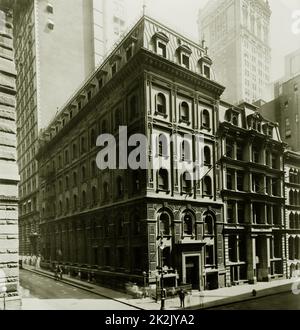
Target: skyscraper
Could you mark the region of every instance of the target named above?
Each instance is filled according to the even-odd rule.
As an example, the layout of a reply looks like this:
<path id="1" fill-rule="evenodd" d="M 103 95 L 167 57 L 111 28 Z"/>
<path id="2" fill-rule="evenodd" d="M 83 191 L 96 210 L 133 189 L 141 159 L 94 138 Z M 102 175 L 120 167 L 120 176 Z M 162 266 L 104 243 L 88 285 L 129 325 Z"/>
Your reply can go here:
<path id="1" fill-rule="evenodd" d="M 42 1 L 25 0 L 14 2 L 15 21 L 15 46 L 17 70 L 19 74 L 17 81 L 17 115 L 18 137 L 18 159 L 21 179 L 19 188 L 20 200 L 20 252 L 24 255 L 35 255 L 38 251 L 39 218 L 37 198 L 37 164 L 35 159 L 38 132 L 47 126 L 58 110 L 67 100 L 78 85 L 94 70 L 96 65 L 103 60 L 105 54 L 115 41 L 122 33 L 125 27 L 124 8 L 121 0 L 111 2 L 106 0 L 52 0 L 48 2 Z"/>
<path id="2" fill-rule="evenodd" d="M 199 29 L 199 36 L 201 40 L 205 39 L 214 65 L 215 79 L 227 87 L 223 97 L 227 101 L 233 103 L 250 102 L 254 102 L 264 97 L 265 90 L 270 80 L 271 51 L 270 48 L 269 35 L 271 11 L 268 1 L 262 0 L 215 0 L 209 1 L 206 6 L 199 11 L 199 17 L 198 21 Z"/>
<path id="3" fill-rule="evenodd" d="M 0 289 L 1 309 L 3 308 L 2 301 L 3 295 L 5 295 L 6 308 L 13 309 L 19 308 L 20 304 L 20 299 L 18 293 L 18 206 L 18 195 L 17 186 L 19 179 L 16 158 L 16 134 L 15 115 L 16 73 L 13 52 L 13 36 L 12 11 L 8 8 L 9 2 L 1 0 L 0 3 Z"/>

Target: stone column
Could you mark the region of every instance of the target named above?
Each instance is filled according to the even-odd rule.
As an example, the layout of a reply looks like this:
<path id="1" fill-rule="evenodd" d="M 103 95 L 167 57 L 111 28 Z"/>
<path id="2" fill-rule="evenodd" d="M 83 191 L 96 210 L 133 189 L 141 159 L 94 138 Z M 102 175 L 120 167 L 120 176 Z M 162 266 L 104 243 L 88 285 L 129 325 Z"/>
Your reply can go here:
<path id="1" fill-rule="evenodd" d="M 270 258 L 270 237 L 266 237 L 265 235 L 262 240 L 262 244 L 260 253 L 261 257 L 260 264 L 260 275 L 263 281 L 270 281 L 271 276 L 270 275 L 270 269 L 271 265 Z"/>
<path id="2" fill-rule="evenodd" d="M 257 282 L 256 271 L 256 238 L 251 236 L 248 236 L 247 239 L 247 277 L 249 281 L 250 284 L 254 284 Z"/>

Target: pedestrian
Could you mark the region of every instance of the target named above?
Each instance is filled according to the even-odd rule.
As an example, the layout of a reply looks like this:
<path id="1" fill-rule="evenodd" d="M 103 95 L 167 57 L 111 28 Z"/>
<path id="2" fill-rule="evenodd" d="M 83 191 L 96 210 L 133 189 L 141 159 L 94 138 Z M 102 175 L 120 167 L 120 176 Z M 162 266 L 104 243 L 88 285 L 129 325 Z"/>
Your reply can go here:
<path id="1" fill-rule="evenodd" d="M 56 264 L 54 267 L 54 274 L 55 280 L 58 280 L 58 267 Z"/>
<path id="2" fill-rule="evenodd" d="M 179 292 L 180 303 L 180 307 L 183 308 L 185 308 L 185 293 L 182 287 Z"/>
<path id="3" fill-rule="evenodd" d="M 61 265 L 59 265 L 58 268 L 58 272 L 60 280 L 64 279 L 63 278 L 63 270 Z"/>

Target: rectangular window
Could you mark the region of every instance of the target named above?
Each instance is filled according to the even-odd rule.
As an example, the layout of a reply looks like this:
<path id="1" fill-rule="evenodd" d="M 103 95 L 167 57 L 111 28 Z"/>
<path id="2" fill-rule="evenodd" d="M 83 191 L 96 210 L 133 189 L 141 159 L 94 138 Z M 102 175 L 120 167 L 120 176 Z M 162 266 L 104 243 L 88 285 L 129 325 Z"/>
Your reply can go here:
<path id="1" fill-rule="evenodd" d="M 158 42 L 157 47 L 157 54 L 164 57 L 165 59 L 166 57 L 166 45 L 164 43 L 160 42 Z"/>
<path id="2" fill-rule="evenodd" d="M 126 51 L 126 60 L 129 61 L 129 60 L 132 56 L 133 54 L 133 50 L 131 45 Z"/>
<path id="3" fill-rule="evenodd" d="M 117 65 L 115 62 L 112 66 L 112 70 L 111 68 L 112 72 L 112 76 L 114 76 L 116 74 L 117 70 Z"/>
<path id="4" fill-rule="evenodd" d="M 206 265 L 214 265 L 214 246 L 212 245 L 206 245 L 205 249 Z"/>
<path id="5" fill-rule="evenodd" d="M 244 174 L 240 172 L 237 175 L 237 190 L 239 191 L 243 191 L 244 189 Z"/>
<path id="6" fill-rule="evenodd" d="M 227 222 L 230 223 L 234 223 L 234 203 L 230 202 L 227 205 Z"/>
<path id="7" fill-rule="evenodd" d="M 188 56 L 184 54 L 182 54 L 182 64 L 185 68 L 189 69 L 189 56 Z"/>

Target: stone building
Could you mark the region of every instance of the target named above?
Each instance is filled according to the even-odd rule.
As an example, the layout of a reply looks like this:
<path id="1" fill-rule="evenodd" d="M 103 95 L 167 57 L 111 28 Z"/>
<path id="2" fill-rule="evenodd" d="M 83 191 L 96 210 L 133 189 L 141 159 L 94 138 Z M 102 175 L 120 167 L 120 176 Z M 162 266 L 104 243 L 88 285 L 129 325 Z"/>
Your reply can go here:
<path id="1" fill-rule="evenodd" d="M 216 80 L 227 87 L 222 97 L 224 100 L 233 104 L 238 104 L 244 101 L 252 103 L 260 99 L 264 99 L 268 98 L 270 77 L 271 61 L 270 34 L 270 24 L 271 10 L 268 0 L 210 0 L 199 12 L 198 24 L 199 30 L 199 40 L 205 39 L 210 50 L 210 55 L 213 61 Z"/>
<path id="2" fill-rule="evenodd" d="M 10 1 L 10 5 L 14 7 L 14 41 L 17 72 L 18 72 L 17 85 L 18 164 L 20 169 L 19 202 L 20 219 L 19 223 L 20 235 L 20 253 L 25 261 L 29 257 L 39 255 L 39 234 L 38 167 L 35 157 L 38 146 L 38 135 L 40 130 L 46 127 L 81 82 L 85 80 L 95 69 L 103 59 L 114 42 L 119 39 L 125 28 L 124 5 L 122 0 L 111 1 L 107 0 L 53 0 L 49 1 L 35 0 Z"/>
<path id="3" fill-rule="evenodd" d="M 285 146 L 281 141 L 278 124 L 265 120 L 258 112 L 255 106 L 245 103 L 237 107 L 222 103 L 220 107 L 220 157 L 222 169 L 222 194 L 225 212 L 224 227 L 225 262 L 228 284 L 236 285 L 245 282 L 254 283 L 258 281 L 265 281 L 286 276 L 285 226 L 284 209 L 284 171 L 283 154 Z"/>
<path id="4" fill-rule="evenodd" d="M 8 7 L 10 2 L 1 0 L 0 3 L 0 108 L 0 307 L 2 310 L 3 293 L 5 293 L 6 299 L 6 308 L 11 309 L 18 309 L 20 305 L 20 300 L 18 292 L 19 273 L 18 268 L 18 193 L 17 185 L 19 180 L 18 171 L 16 160 L 16 126 L 15 122 L 16 90 L 16 74 L 13 51 L 13 19 L 12 12 Z"/>
<path id="5" fill-rule="evenodd" d="M 291 151 L 287 151 L 284 156 L 285 164 L 285 196 L 286 200 L 285 211 L 286 233 L 285 237 L 287 256 L 287 273 L 288 277 L 292 277 L 295 275 L 295 271 L 299 271 L 298 276 L 300 275 L 300 157 L 299 153 L 296 153 Z"/>
<path id="6" fill-rule="evenodd" d="M 68 271 L 87 279 L 95 278 L 99 283 L 118 287 L 129 281 L 143 283 L 144 278 L 150 284 L 155 284 L 159 277 L 157 267 L 165 267 L 165 286 L 174 286 L 176 282 L 189 283 L 196 289 L 213 289 L 226 286 L 226 271 L 224 261 L 223 224 L 223 208 L 220 193 L 220 175 L 216 160 L 217 154 L 217 145 L 215 137 L 218 127 L 218 115 L 219 99 L 225 88 L 211 79 L 211 61 L 205 49 L 152 19 L 144 16 L 124 38 L 104 63 L 97 69 L 41 135 L 38 155 L 40 184 L 41 238 L 42 267 L 48 267 L 57 262 L 62 263 Z M 109 133 L 116 136 L 118 150 L 126 152 L 126 138 L 118 136 L 118 128 L 127 125 L 128 137 L 135 133 L 140 133 L 148 137 L 146 150 L 147 170 L 120 169 L 100 171 L 96 165 L 96 158 L 100 148 L 95 147 L 98 134 Z M 187 173 L 179 165 L 192 163 L 203 169 L 203 175 L 192 181 Z M 198 134 L 202 140 L 200 146 L 196 142 Z M 152 166 L 156 160 L 160 164 L 157 168 Z M 189 141 L 185 140 L 185 134 L 192 137 Z M 153 141 L 151 137 L 156 134 L 159 138 Z M 117 157 L 119 165 L 123 154 Z M 170 142 L 170 138 L 176 135 L 176 139 Z"/>

